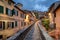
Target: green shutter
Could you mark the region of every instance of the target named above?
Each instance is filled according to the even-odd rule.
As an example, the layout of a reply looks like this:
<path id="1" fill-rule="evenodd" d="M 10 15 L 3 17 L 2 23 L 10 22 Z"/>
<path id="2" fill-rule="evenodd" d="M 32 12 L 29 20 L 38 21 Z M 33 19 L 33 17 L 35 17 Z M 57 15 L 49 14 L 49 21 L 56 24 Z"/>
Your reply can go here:
<path id="1" fill-rule="evenodd" d="M 12 16 L 15 15 L 15 12 L 13 8 L 12 12 Z"/>
<path id="2" fill-rule="evenodd" d="M 8 16 L 8 8 L 6 8 L 6 13 Z"/>
<path id="3" fill-rule="evenodd" d="M 0 6 L 0 13 L 2 13 L 3 15 L 4 11 L 3 13 L 4 9 L 3 6 Z"/>

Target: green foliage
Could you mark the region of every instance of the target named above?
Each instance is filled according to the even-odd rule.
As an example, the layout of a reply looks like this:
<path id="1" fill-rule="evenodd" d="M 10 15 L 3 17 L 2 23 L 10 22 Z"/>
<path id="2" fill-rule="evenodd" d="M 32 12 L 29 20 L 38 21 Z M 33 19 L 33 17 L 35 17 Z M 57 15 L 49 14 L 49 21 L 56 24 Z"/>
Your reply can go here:
<path id="1" fill-rule="evenodd" d="M 39 17 L 38 13 L 36 13 L 35 11 L 35 15 L 38 20 Z"/>
<path id="2" fill-rule="evenodd" d="M 44 19 L 43 18 L 42 23 L 46 29 L 47 31 L 49 28 L 49 19 Z"/>

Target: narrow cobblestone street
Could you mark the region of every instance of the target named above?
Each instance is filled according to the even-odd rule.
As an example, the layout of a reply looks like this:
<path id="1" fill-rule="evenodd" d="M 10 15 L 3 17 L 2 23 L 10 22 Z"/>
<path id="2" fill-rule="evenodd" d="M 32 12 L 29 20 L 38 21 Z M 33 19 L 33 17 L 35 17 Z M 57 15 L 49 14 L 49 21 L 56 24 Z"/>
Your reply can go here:
<path id="1" fill-rule="evenodd" d="M 0 40 L 60 40 L 60 0 L 0 0 Z"/>
<path id="2" fill-rule="evenodd" d="M 24 40 L 42 40 L 40 35 L 40 31 L 38 27 L 37 22 L 35 24 L 27 35 Z"/>

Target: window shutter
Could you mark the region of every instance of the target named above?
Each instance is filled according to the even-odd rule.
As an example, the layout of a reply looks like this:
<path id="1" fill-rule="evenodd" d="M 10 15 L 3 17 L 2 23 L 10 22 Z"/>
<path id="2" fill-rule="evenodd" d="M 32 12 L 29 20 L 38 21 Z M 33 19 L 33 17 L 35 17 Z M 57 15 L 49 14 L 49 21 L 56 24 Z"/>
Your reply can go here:
<path id="1" fill-rule="evenodd" d="M 12 16 L 15 15 L 14 8 L 12 11 Z"/>
<path id="2" fill-rule="evenodd" d="M 4 9 L 3 6 L 0 6 L 0 13 L 4 14 L 3 13 Z"/>
<path id="3" fill-rule="evenodd" d="M 0 29 L 2 29 L 2 21 L 0 21 Z"/>
<path id="4" fill-rule="evenodd" d="M 8 8 L 6 8 L 6 13 L 8 16 Z"/>
<path id="5" fill-rule="evenodd" d="M 17 26 L 17 21 L 15 21 L 15 26 Z"/>
<path id="6" fill-rule="evenodd" d="M 5 22 L 3 22 L 3 31 L 5 28 Z"/>
<path id="7" fill-rule="evenodd" d="M 14 22 L 12 22 L 12 28 L 14 28 Z"/>

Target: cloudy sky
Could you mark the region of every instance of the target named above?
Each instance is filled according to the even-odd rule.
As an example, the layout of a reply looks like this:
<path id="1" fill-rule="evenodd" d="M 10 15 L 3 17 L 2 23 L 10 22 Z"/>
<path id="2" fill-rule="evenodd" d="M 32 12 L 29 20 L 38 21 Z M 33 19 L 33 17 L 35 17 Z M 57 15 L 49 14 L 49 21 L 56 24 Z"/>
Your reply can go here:
<path id="1" fill-rule="evenodd" d="M 45 11 L 47 11 L 51 4 L 54 2 L 59 1 L 57 0 L 13 0 L 17 3 L 22 3 L 23 5 L 23 9 L 32 10 Z"/>

